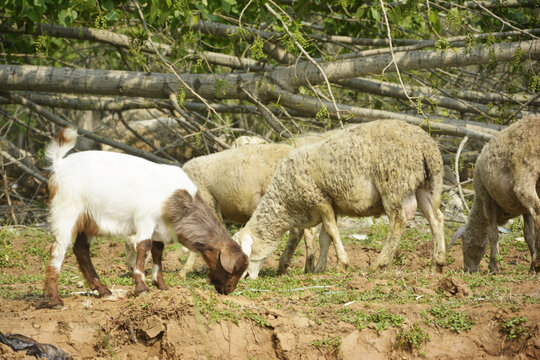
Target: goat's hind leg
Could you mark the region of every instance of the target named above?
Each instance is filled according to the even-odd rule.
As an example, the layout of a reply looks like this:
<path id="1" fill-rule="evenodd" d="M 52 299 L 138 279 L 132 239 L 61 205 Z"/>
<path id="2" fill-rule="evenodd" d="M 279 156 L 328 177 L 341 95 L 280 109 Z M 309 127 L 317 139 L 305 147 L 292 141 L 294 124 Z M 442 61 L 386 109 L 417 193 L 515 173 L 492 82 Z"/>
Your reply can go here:
<path id="1" fill-rule="evenodd" d="M 152 241 L 152 247 L 151 252 L 153 261 L 152 278 L 152 282 L 154 286 L 161 290 L 168 290 L 168 288 L 164 281 L 163 277 L 162 268 L 162 261 L 164 246 L 164 242 Z"/>
<path id="2" fill-rule="evenodd" d="M 90 245 L 92 238 L 87 236 L 85 232 L 77 234 L 73 250 L 77 260 L 81 273 L 92 290 L 97 290 L 100 297 L 111 295 L 111 291 L 102 283 L 94 267 L 90 257 Z"/>
<path id="3" fill-rule="evenodd" d="M 73 229 L 76 223 L 76 217 L 71 216 L 74 212 L 70 209 L 57 211 L 58 207 L 51 205 L 51 218 L 58 221 L 52 221 L 53 226 L 51 230 L 55 239 L 54 243 L 50 249 L 50 259 L 47 266 L 44 287 L 44 293 L 49 299 L 49 307 L 60 307 L 64 305 L 58 293 L 58 279 L 61 267 L 65 258 L 65 254 L 72 241 L 73 235 Z"/>

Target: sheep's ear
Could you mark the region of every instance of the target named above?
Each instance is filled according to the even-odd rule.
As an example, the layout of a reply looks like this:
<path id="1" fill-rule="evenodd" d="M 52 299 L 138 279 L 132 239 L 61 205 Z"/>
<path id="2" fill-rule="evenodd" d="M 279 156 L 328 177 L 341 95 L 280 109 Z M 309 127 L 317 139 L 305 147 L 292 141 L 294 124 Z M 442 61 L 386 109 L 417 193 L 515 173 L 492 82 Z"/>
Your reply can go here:
<path id="1" fill-rule="evenodd" d="M 449 246 L 453 246 L 456 240 L 462 237 L 465 231 L 466 227 L 467 224 L 464 224 L 459 228 L 453 236 L 451 241 L 449 245 Z"/>
<path id="2" fill-rule="evenodd" d="M 250 235 L 246 235 L 240 240 L 240 244 L 243 252 L 249 257 L 251 255 L 253 240 L 251 236 Z"/>
<path id="3" fill-rule="evenodd" d="M 225 249 L 219 253 L 219 260 L 223 268 L 229 273 L 233 273 L 235 264 L 237 259 L 236 253 L 232 251 L 229 249 Z"/>

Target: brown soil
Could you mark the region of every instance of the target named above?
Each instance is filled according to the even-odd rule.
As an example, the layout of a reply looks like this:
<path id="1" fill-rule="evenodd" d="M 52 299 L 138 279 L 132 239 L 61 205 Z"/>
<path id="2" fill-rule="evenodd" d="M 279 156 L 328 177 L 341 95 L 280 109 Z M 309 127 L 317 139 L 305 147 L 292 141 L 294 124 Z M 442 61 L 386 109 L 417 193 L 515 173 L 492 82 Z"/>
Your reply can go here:
<path id="1" fill-rule="evenodd" d="M 38 282 L 6 285 L 23 295 L 13 300 L 0 297 L 0 332 L 6 334 L 19 333 L 43 343 L 57 345 L 76 359 L 104 358 L 131 359 L 401 359 L 424 357 L 428 359 L 463 359 L 540 358 L 540 294 L 539 279 L 523 270 L 518 280 L 504 283 L 500 296 L 491 296 L 487 301 L 485 294 L 492 295 L 489 286 L 480 284 L 471 290 L 459 270 L 462 266 L 461 246 L 454 246 L 448 253 L 456 260 L 440 274 L 428 275 L 432 236 L 419 237 L 417 246 L 411 251 L 400 250 L 397 256 L 401 261 L 390 270 L 373 272 L 367 269 L 379 252 L 358 241 L 345 243 L 352 268 L 341 277 L 346 280 L 324 290 L 315 287 L 291 292 L 270 292 L 254 297 L 248 281 L 242 281 L 234 294 L 226 296 L 219 295 L 209 286 L 186 287 L 176 286 L 164 292 L 151 287 L 151 292 L 138 297 L 129 294 L 125 299 L 111 301 L 86 294 L 73 294 L 87 289 L 78 278 L 73 280 L 73 286 L 59 285 L 70 293 L 64 296 L 65 309 L 40 308 L 44 302 Z M 435 297 L 447 305 L 458 304 L 456 309 L 470 316 L 475 323 L 470 330 L 459 333 L 426 321 L 421 312 L 429 307 Z M 402 328 L 391 327 L 378 333 L 372 326 L 360 329 L 350 322 L 342 321 L 338 310 L 344 308 L 367 311 L 382 309 L 405 318 Z M 111 277 L 120 276 L 125 270 L 125 264 L 114 260 L 121 256 L 123 244 L 105 242 L 97 248 L 96 268 Z M 507 248 L 502 261 L 507 265 L 495 279 L 501 282 L 511 274 L 516 275 L 516 266 L 527 267 L 528 252 L 503 244 Z M 397 340 L 398 332 L 410 329 L 416 321 L 430 336 L 430 341 L 422 343 L 420 349 L 405 346 Z M 381 297 L 375 301 L 330 302 L 318 303 L 322 297 L 345 293 L 362 293 L 381 288 Z M 500 321 L 525 316 L 524 332 L 509 340 L 501 330 Z M 4 275 L 42 274 L 41 261 L 34 261 L 26 268 L 1 268 Z M 34 358 L 0 344 L 0 359 Z M 165 264 L 168 272 L 176 273 L 181 267 L 175 251 L 167 252 Z M 301 281 L 309 277 L 297 271 L 279 278 L 285 284 L 293 277 Z M 345 236 L 353 232 L 366 233 L 354 227 L 354 222 L 348 221 L 342 231 Z M 210 303 L 222 317 L 212 317 L 208 309 L 201 308 L 201 303 Z M 303 256 L 295 256 L 292 270 L 303 269 Z M 226 316 L 232 309 L 253 315 L 234 318 Z M 277 254 L 265 264 L 265 269 L 277 268 Z M 64 268 L 76 268 L 75 257 L 68 256 Z M 327 274 L 309 276 L 338 279 L 342 276 L 331 271 Z M 335 265 L 335 256 L 331 253 L 328 266 Z M 409 300 L 391 295 L 408 294 Z M 130 285 L 114 287 L 132 291 Z M 488 269 L 484 258 L 481 269 Z M 267 270 L 262 276 L 273 277 Z"/>

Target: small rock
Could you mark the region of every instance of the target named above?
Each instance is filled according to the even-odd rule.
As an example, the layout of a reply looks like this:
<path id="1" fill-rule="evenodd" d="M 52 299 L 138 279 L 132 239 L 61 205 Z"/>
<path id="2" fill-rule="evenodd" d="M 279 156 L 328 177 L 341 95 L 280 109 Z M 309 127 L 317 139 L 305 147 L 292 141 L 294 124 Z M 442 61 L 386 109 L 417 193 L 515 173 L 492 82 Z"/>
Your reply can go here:
<path id="1" fill-rule="evenodd" d="M 288 333 L 277 333 L 276 338 L 282 351 L 289 351 L 294 349 L 296 344 L 295 338 L 294 334 Z"/>
<path id="2" fill-rule="evenodd" d="M 461 279 L 453 277 L 443 278 L 439 283 L 438 286 L 441 290 L 452 296 L 460 297 L 464 297 L 470 295 L 471 291 L 467 284 Z"/>
<path id="3" fill-rule="evenodd" d="M 141 329 L 146 335 L 149 339 L 151 339 L 157 336 L 166 329 L 162 322 L 160 318 L 154 315 L 144 320 L 143 324 Z"/>

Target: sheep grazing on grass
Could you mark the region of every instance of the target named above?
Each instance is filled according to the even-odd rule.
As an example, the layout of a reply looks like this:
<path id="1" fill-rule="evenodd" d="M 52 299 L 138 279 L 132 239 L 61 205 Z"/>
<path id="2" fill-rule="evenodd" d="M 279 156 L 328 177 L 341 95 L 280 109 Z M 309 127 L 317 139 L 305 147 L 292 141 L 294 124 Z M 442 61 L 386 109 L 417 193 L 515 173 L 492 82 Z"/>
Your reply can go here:
<path id="1" fill-rule="evenodd" d="M 247 145 L 192 159 L 183 166 L 183 170 L 197 186 L 201 197 L 215 212 L 221 218 L 226 221 L 241 224 L 245 224 L 250 218 L 265 192 L 279 163 L 293 151 L 293 147 L 283 144 L 263 144 L 259 145 Z M 303 235 L 306 243 L 306 272 L 312 272 L 314 267 L 313 234 L 307 230 L 291 228 L 289 234 L 290 242 L 296 247 Z M 191 252 L 179 275 L 184 276 L 193 268 L 196 253 Z M 289 262 L 280 265 L 279 272 L 285 273 Z M 132 255 L 130 263 L 135 263 Z"/>
<path id="2" fill-rule="evenodd" d="M 540 189 L 540 114 L 524 118 L 505 129 L 485 145 L 475 164 L 474 177 L 474 185 L 475 195 L 474 200 L 467 223 L 458 230 L 453 237 L 452 243 L 462 236 L 463 243 L 464 271 L 476 272 L 482 256 L 486 253 L 488 242 L 490 246 L 490 260 L 488 270 L 493 273 L 499 272 L 496 257 L 498 250 L 498 225 L 503 224 L 511 218 L 523 215 L 524 223 L 524 235 L 531 254 L 531 268 L 536 271 L 540 271 L 540 201 L 539 197 Z"/>
<path id="3" fill-rule="evenodd" d="M 233 237 L 249 256 L 248 274 L 252 278 L 256 278 L 263 262 L 275 249 L 282 233 L 293 227 L 309 228 L 323 222 L 320 238 L 321 251 L 316 271 L 325 271 L 326 259 L 330 241 L 334 244 L 338 259 L 338 269 L 344 269 L 349 263 L 341 241 L 336 224 L 336 215 L 361 217 L 387 215 L 389 219 L 389 235 L 376 263 L 377 268 L 390 265 L 408 219 L 412 218 L 418 204 L 429 222 L 433 236 L 433 266 L 442 267 L 445 261 L 444 220 L 439 209 L 443 170 L 442 157 L 435 141 L 420 128 L 401 121 L 390 120 L 366 123 L 341 131 L 327 139 L 299 149 L 282 162 L 276 171 L 266 193 L 246 226 Z"/>
<path id="4" fill-rule="evenodd" d="M 48 264 L 45 283 L 45 292 L 50 299 L 50 306 L 64 305 L 58 294 L 58 277 L 67 249 L 75 238 L 74 250 L 81 272 L 91 288 L 98 290 L 100 296 L 111 295 L 110 291 L 101 282 L 90 259 L 89 248 L 93 235 L 111 235 L 128 237 L 134 241 L 133 246 L 137 252 L 135 268 L 133 272 L 136 295 L 148 290 L 144 277 L 144 264 L 147 252 L 151 249 L 154 265 L 152 277 L 154 285 L 161 289 L 167 288 L 163 280 L 161 255 L 165 243 L 171 243 L 171 233 L 186 247 L 201 254 L 209 267 L 209 276 L 217 291 L 224 294 L 232 292 L 247 266 L 247 256 L 242 251 L 239 245 L 230 238 L 223 224 L 203 201 L 196 186 L 179 167 L 156 164 L 134 156 L 103 151 L 85 151 L 63 157 L 76 144 L 77 133 L 74 129 L 66 128 L 46 147 L 46 156 L 52 164 L 50 168 L 52 172 L 49 182 L 50 198 L 49 223 L 55 241 L 51 248 L 51 258 Z"/>

